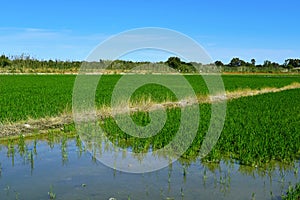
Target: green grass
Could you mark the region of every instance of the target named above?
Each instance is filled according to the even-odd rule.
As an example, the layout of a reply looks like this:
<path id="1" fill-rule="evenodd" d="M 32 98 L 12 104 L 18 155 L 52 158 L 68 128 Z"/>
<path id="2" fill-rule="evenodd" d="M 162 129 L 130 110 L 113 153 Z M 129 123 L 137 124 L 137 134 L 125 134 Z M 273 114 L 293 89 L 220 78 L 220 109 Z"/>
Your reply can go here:
<path id="1" fill-rule="evenodd" d="M 282 198 L 284 200 L 299 200 L 300 198 L 300 183 L 298 183 L 294 186 L 296 187 L 289 187 L 288 191 L 287 191 L 286 195 L 283 195 Z"/>
<path id="2" fill-rule="evenodd" d="M 227 106 L 227 113 L 224 128 L 218 141 L 212 150 L 204 160 L 217 162 L 223 159 L 231 158 L 244 165 L 256 165 L 261 166 L 276 161 L 289 164 L 300 158 L 300 99 L 296 97 L 300 96 L 300 89 L 296 89 L 277 93 L 273 93 L 250 97 L 246 97 L 230 101 Z M 123 148 L 130 148 L 137 152 L 145 152 L 151 149 L 159 149 L 165 146 L 171 141 L 178 130 L 180 119 L 181 110 L 177 108 L 167 110 L 168 119 L 163 129 L 157 135 L 144 139 L 135 138 L 123 132 L 118 126 L 113 118 L 107 118 L 102 126 L 110 139 Z M 192 144 L 182 157 L 190 160 L 197 159 L 199 151 L 209 126 L 210 114 L 210 104 L 200 105 L 200 116 L 201 118 L 197 135 Z M 140 125 L 146 125 L 150 123 L 147 114 L 140 112 L 132 115 L 133 121 Z M 188 124 L 185 128 L 188 130 L 191 128 Z"/>
<path id="3" fill-rule="evenodd" d="M 226 120 L 222 134 L 213 153 L 227 155 L 238 160 L 243 164 L 257 164 L 269 162 L 273 160 L 284 162 L 290 162 L 295 159 L 299 159 L 300 154 L 300 116 L 299 112 L 300 108 L 300 99 L 298 98 L 300 94 L 300 89 L 294 89 L 276 93 L 271 93 L 257 96 L 241 98 L 228 103 L 227 108 Z"/>
<path id="4" fill-rule="evenodd" d="M 63 112 L 71 110 L 73 87 L 76 75 L 0 75 L 0 122 L 13 122 L 23 120 L 30 118 L 39 118 L 49 116 L 56 116 Z M 233 90 L 246 88 L 257 89 L 265 87 L 281 87 L 296 82 L 300 82 L 300 76 L 282 76 L 244 75 L 224 75 L 223 78 L 226 90 Z M 138 101 L 144 98 L 146 100 L 150 97 L 153 101 L 160 102 L 167 100 L 177 100 L 172 92 L 165 87 L 154 84 L 148 84 L 138 89 L 132 97 L 131 101 Z M 120 75 L 104 75 L 101 79 L 96 91 L 96 102 L 97 106 L 110 105 L 112 91 L 115 85 L 122 76 Z M 197 75 L 187 75 L 186 78 L 191 84 L 197 95 L 204 95 L 208 93 L 207 87 L 201 76 Z M 184 87 L 177 83 L 173 76 L 160 76 L 170 78 L 170 84 L 182 91 L 186 91 Z M 139 77 L 143 77 L 141 74 Z"/>
<path id="5" fill-rule="evenodd" d="M 54 116 L 64 111 L 66 108 L 71 106 L 72 90 L 74 80 L 74 76 L 48 76 L 22 75 L 18 76 L 6 75 L 1 75 L 0 78 L 0 122 L 11 121 L 17 121 L 27 119 L 28 117 L 37 118 L 48 116 Z"/>
<path id="6" fill-rule="evenodd" d="M 296 75 L 222 75 L 223 78 L 226 90 L 230 91 L 234 91 L 234 90 L 247 88 L 254 89 L 259 89 L 267 87 L 271 87 L 278 88 L 288 85 L 294 82 L 300 82 L 300 76 Z"/>
<path id="7" fill-rule="evenodd" d="M 279 162 L 284 163 L 291 164 L 300 158 L 300 116 L 299 112 L 300 108 L 300 89 L 296 89 L 275 93 L 270 93 L 256 96 L 239 98 L 228 102 L 227 107 L 227 113 L 223 130 L 217 143 L 212 150 L 204 160 L 218 162 L 222 159 L 232 159 L 244 165 L 253 165 L 263 166 L 267 163 Z M 159 149 L 167 145 L 175 136 L 179 128 L 180 118 L 182 111 L 178 108 L 167 109 L 167 122 L 159 133 L 151 137 L 138 139 L 123 132 L 118 126 L 112 117 L 106 118 L 101 126 L 105 131 L 108 138 L 122 148 L 129 148 L 136 152 L 146 152 L 149 150 Z M 199 105 L 200 111 L 200 120 L 197 134 L 191 145 L 181 158 L 192 161 L 198 159 L 199 151 L 209 126 L 211 107 L 208 103 Z M 130 116 L 137 125 L 144 126 L 152 122 L 148 113 L 142 112 L 138 112 Z M 24 148 L 22 137 L 18 138 L 20 143 L 18 151 L 22 153 Z M 66 130 L 74 130 L 72 126 L 66 126 Z M 186 131 L 191 129 L 188 124 L 185 128 Z M 192 122 L 193 118 L 186 119 Z"/>

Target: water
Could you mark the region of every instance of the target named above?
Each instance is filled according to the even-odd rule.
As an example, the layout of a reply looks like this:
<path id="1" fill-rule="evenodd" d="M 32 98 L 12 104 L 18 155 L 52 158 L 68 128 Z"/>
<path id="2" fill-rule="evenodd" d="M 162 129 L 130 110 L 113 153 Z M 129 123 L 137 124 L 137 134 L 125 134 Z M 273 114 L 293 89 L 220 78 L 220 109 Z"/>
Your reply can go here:
<path id="1" fill-rule="evenodd" d="M 48 191 L 54 193 L 57 199 L 108 199 L 114 196 L 117 200 L 138 199 L 250 199 L 280 199 L 281 194 L 285 192 L 289 185 L 300 181 L 297 171 L 300 167 L 299 161 L 290 167 L 275 167 L 271 169 L 261 169 L 239 165 L 235 163 L 223 161 L 219 164 L 202 163 L 198 160 L 191 162 L 180 160 L 158 171 L 142 174 L 133 174 L 120 172 L 105 166 L 94 158 L 82 145 L 78 137 L 68 137 L 29 139 L 18 139 L 16 143 L 3 142 L 0 146 L 0 199 L 49 199 Z"/>

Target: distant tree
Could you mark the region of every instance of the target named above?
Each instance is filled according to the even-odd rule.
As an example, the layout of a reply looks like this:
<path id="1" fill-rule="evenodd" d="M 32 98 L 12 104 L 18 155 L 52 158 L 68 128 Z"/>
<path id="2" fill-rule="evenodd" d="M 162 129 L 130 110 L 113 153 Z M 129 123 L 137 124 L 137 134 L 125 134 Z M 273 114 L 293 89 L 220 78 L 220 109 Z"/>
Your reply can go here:
<path id="1" fill-rule="evenodd" d="M 275 62 L 272 62 L 272 67 L 275 68 L 279 68 L 280 66 L 280 64 Z"/>
<path id="2" fill-rule="evenodd" d="M 180 58 L 176 57 L 169 57 L 167 61 L 166 62 L 168 66 L 174 69 L 179 69 L 181 65 L 181 61 Z"/>
<path id="3" fill-rule="evenodd" d="M 246 62 L 238 58 L 234 58 L 230 61 L 229 66 L 235 66 L 235 67 L 239 66 L 243 66 L 247 63 Z"/>
<path id="4" fill-rule="evenodd" d="M 224 66 L 224 64 L 220 61 L 215 61 L 214 65 L 215 64 L 217 66 Z"/>
<path id="5" fill-rule="evenodd" d="M 0 67 L 5 67 L 10 65 L 11 63 L 9 59 L 9 58 L 4 55 L 1 55 L 0 60 Z"/>
<path id="6" fill-rule="evenodd" d="M 262 66 L 262 67 L 269 68 L 279 68 L 280 66 L 281 65 L 275 62 L 272 62 L 268 60 L 265 60 Z"/>
<path id="7" fill-rule="evenodd" d="M 254 67 L 256 63 L 256 60 L 255 59 L 251 59 L 251 63 Z"/>
<path id="8" fill-rule="evenodd" d="M 271 67 L 272 63 L 271 61 L 267 60 L 265 60 L 263 64 L 263 67 Z"/>
<path id="9" fill-rule="evenodd" d="M 247 62 L 244 64 L 246 67 L 254 67 L 256 66 L 251 63 Z"/>
<path id="10" fill-rule="evenodd" d="M 293 68 L 300 67 L 300 59 L 288 59 L 286 60 L 285 61 L 284 67 L 285 65 L 285 67 L 290 69 Z"/>

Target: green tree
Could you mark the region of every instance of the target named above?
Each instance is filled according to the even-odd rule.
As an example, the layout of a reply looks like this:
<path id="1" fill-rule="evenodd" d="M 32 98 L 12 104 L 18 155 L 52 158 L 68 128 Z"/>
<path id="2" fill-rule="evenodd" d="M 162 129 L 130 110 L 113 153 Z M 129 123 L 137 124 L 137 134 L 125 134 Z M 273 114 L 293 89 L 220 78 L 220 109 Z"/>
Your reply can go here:
<path id="1" fill-rule="evenodd" d="M 4 55 L 1 55 L 0 58 L 0 67 L 4 67 L 12 65 L 11 64 L 11 63 L 9 59 L 9 58 Z"/>
<path id="2" fill-rule="evenodd" d="M 229 66 L 239 67 L 237 66 L 243 66 L 247 63 L 246 62 L 238 58 L 234 58 L 230 61 Z"/>
<path id="3" fill-rule="evenodd" d="M 300 59 L 288 59 L 286 60 L 285 61 L 284 67 L 285 65 L 285 67 L 290 69 L 293 68 L 300 67 Z"/>
<path id="4" fill-rule="evenodd" d="M 251 63 L 254 67 L 256 64 L 256 60 L 255 59 L 251 59 Z"/>
<path id="5" fill-rule="evenodd" d="M 174 69 L 179 69 L 181 65 L 181 61 L 180 58 L 176 57 L 169 57 L 167 61 L 166 62 L 168 66 Z"/>
<path id="6" fill-rule="evenodd" d="M 263 66 L 264 67 L 271 67 L 272 66 L 272 62 L 268 60 L 265 60 Z"/>
<path id="7" fill-rule="evenodd" d="M 215 65 L 218 66 L 224 66 L 223 62 L 219 61 L 215 61 Z"/>

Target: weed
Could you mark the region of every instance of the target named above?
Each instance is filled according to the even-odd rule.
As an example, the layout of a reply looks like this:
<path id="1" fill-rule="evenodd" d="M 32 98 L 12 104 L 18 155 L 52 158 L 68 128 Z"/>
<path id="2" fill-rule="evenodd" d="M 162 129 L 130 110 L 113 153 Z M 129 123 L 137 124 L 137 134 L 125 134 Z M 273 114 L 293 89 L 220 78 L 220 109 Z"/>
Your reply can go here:
<path id="1" fill-rule="evenodd" d="M 298 183 L 294 186 L 296 187 L 289 186 L 288 190 L 286 194 L 287 195 L 282 195 L 282 199 L 285 200 L 299 200 L 300 198 L 300 183 Z"/>
<path id="2" fill-rule="evenodd" d="M 53 187 L 51 184 L 50 189 L 50 191 L 48 193 L 49 199 L 52 199 L 50 200 L 55 199 L 56 199 L 56 195 L 53 191 Z"/>

